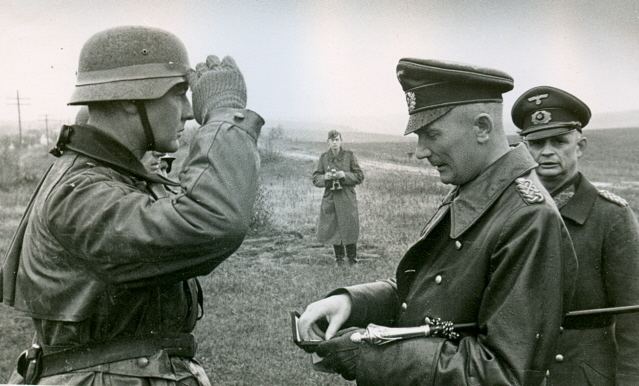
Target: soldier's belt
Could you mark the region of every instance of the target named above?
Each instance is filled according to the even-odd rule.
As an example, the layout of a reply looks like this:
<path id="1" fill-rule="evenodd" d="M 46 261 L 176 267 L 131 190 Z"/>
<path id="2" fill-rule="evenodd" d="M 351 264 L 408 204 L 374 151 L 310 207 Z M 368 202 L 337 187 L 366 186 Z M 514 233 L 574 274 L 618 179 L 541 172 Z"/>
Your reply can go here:
<path id="1" fill-rule="evenodd" d="M 151 356 L 161 350 L 165 351 L 170 356 L 175 356 L 191 358 L 196 354 L 196 343 L 193 335 L 185 333 L 160 336 L 152 335 L 92 344 L 49 354 L 45 352 L 36 359 L 40 363 L 36 366 L 38 370 L 35 379 L 50 376 L 87 368 L 103 364 L 141 357 Z"/>

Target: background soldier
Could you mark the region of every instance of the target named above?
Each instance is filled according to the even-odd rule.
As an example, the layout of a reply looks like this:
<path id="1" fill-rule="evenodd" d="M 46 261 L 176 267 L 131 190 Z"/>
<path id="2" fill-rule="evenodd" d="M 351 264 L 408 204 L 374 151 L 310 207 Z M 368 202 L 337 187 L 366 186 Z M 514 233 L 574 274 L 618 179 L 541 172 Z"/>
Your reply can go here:
<path id="1" fill-rule="evenodd" d="M 566 229 L 552 200 L 540 184 L 534 170 L 536 165 L 523 145 L 510 149 L 502 127 L 502 93 L 513 89 L 513 79 L 503 72 L 464 65 L 417 59 L 401 59 L 397 67 L 397 74 L 407 99 L 410 117 L 406 133 L 418 134 L 417 156 L 428 160 L 439 171 L 442 182 L 457 185 L 445 198 L 415 244 L 407 252 L 396 270 L 396 280 L 381 281 L 339 289 L 326 298 L 309 305 L 299 320 L 303 339 L 330 339 L 317 345 L 316 352 L 325 358 L 323 364 L 364 385 L 425 384 L 452 385 L 507 385 L 538 384 L 543 381 L 552 356 L 564 309 L 572 293 L 572 284 L 568 279 L 577 266 Z M 433 337 L 396 341 L 380 346 L 353 343 L 349 337 L 359 328 L 344 329 L 333 338 L 339 327 L 364 326 L 369 323 L 399 327 L 423 325 L 428 316 L 458 323 L 476 322 L 479 328 L 456 339 Z M 324 334 L 318 331 L 317 322 L 326 319 L 330 322 Z"/>
<path id="2" fill-rule="evenodd" d="M 639 304 L 639 229 L 633 212 L 623 199 L 607 191 L 599 190 L 578 171 L 578 161 L 586 151 L 587 141 L 581 130 L 589 123 L 591 112 L 584 102 L 564 91 L 548 85 L 527 90 L 515 103 L 512 110 L 512 121 L 521 129 L 520 133 L 538 165 L 537 173 L 557 204 L 571 236 L 579 263 L 575 295 L 568 310 L 591 309 Z M 551 368 L 552 385 L 639 385 L 639 316 L 635 314 L 626 315 L 569 318 L 564 322 L 554 363 Z"/>
<path id="3" fill-rule="evenodd" d="M 320 156 L 317 166 L 313 174 L 313 183 L 316 187 L 325 188 L 317 227 L 317 237 L 319 242 L 333 244 L 337 264 L 342 264 L 346 255 L 350 264 L 357 264 L 357 243 L 359 235 L 359 221 L 357 201 L 355 186 L 361 183 L 364 179 L 364 175 L 353 152 L 349 150 L 342 149 L 342 136 L 336 129 L 328 132 L 328 140 L 329 149 Z"/>
<path id="4" fill-rule="evenodd" d="M 195 276 L 208 274 L 239 247 L 247 230 L 257 189 L 258 158 L 256 143 L 263 120 L 245 107 L 246 91 L 243 77 L 231 58 L 221 61 L 212 55 L 190 72 L 186 49 L 176 36 L 158 29 L 143 27 L 118 27 L 95 34 L 81 50 L 76 86 L 70 105 L 89 105 L 88 125 L 64 126 L 54 152 L 58 156 L 35 196 L 13 241 L 3 269 L 3 301 L 32 316 L 36 330 L 35 345 L 20 358 L 18 371 L 27 383 L 78 385 L 104 384 L 149 385 L 205 385 L 209 382 L 201 366 L 193 360 L 196 345 L 191 333 L 202 314 L 202 292 Z M 150 187 L 155 184 L 176 184 L 161 176 L 147 171 L 139 161 L 145 151 L 173 152 L 178 149 L 177 134 L 193 116 L 203 125 L 194 136 L 180 181 L 180 195 L 158 198 Z M 193 110 L 186 96 L 189 82 L 193 93 Z M 15 373 L 10 382 L 19 382 L 22 378 Z"/>

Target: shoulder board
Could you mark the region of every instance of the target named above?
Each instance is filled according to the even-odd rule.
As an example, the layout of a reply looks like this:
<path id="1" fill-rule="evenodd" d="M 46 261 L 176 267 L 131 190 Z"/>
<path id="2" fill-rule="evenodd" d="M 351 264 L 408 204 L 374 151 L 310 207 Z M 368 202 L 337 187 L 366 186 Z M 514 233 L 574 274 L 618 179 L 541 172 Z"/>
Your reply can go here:
<path id="1" fill-rule="evenodd" d="M 615 194 L 606 190 L 598 190 L 599 195 L 605 199 L 618 205 L 624 207 L 624 206 L 628 206 L 628 202 L 626 200 Z"/>
<path id="2" fill-rule="evenodd" d="M 539 189 L 532 180 L 526 178 L 520 177 L 515 180 L 515 186 L 517 191 L 525 202 L 528 204 L 532 204 L 544 202 L 545 198 Z"/>

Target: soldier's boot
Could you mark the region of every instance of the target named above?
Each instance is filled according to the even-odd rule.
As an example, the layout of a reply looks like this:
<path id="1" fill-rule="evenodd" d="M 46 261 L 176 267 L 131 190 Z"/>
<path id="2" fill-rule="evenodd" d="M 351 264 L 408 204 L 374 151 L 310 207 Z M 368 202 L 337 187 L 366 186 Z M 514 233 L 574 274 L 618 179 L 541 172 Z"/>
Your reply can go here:
<path id="1" fill-rule="evenodd" d="M 357 263 L 359 261 L 357 258 L 357 249 L 356 244 L 349 244 L 345 246 L 346 251 L 346 255 L 350 264 L 352 265 Z"/>
<path id="2" fill-rule="evenodd" d="M 337 265 L 342 265 L 344 262 L 345 253 L 345 249 L 343 244 L 338 244 L 340 245 L 333 245 L 336 261 Z"/>

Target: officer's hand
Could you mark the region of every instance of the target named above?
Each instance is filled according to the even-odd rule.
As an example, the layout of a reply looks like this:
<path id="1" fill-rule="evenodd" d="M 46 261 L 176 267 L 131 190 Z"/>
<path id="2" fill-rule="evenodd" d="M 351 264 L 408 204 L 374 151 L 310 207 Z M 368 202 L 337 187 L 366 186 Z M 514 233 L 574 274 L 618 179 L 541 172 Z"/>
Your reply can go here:
<path id="1" fill-rule="evenodd" d="M 336 174 L 337 179 L 340 179 L 345 178 L 345 172 L 340 170 Z"/>
<path id="2" fill-rule="evenodd" d="M 331 368 L 348 380 L 354 380 L 356 377 L 357 365 L 359 357 L 361 343 L 353 343 L 350 338 L 353 333 L 358 332 L 362 333 L 366 330 L 357 327 L 353 327 L 338 331 L 335 337 L 317 345 L 316 352 L 319 356 L 324 357 L 321 366 Z"/>
<path id="3" fill-rule="evenodd" d="M 193 109 L 195 119 L 201 124 L 205 124 L 211 111 L 220 108 L 238 108 L 242 109 L 246 107 L 246 87 L 244 79 L 234 60 L 230 56 L 226 56 L 221 62 L 217 56 L 211 55 L 207 57 L 206 62 L 197 64 L 195 71 L 191 71 L 188 75 L 188 79 L 192 92 Z"/>
<path id="4" fill-rule="evenodd" d="M 301 338 L 305 340 L 331 339 L 349 317 L 350 315 L 352 306 L 349 294 L 338 294 L 320 300 L 310 304 L 306 308 L 304 312 L 300 317 L 299 326 Z M 323 319 L 327 320 L 329 324 L 325 332 L 318 328 L 316 322 Z"/>

